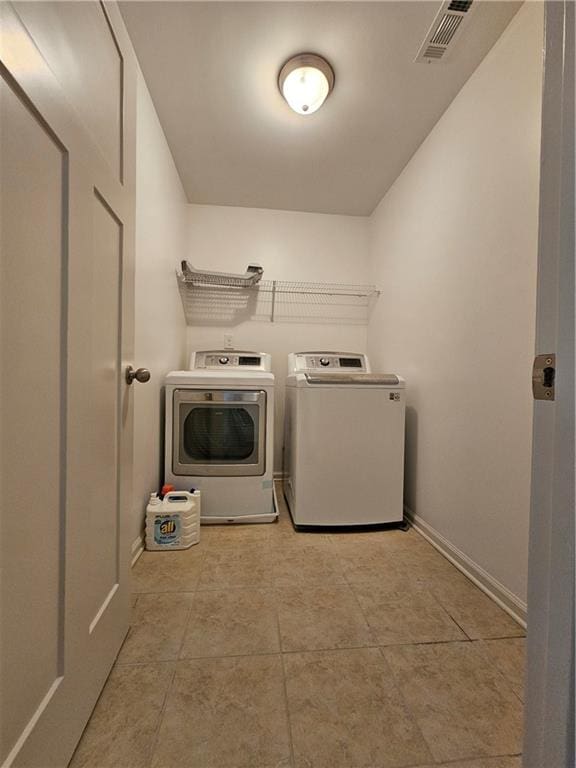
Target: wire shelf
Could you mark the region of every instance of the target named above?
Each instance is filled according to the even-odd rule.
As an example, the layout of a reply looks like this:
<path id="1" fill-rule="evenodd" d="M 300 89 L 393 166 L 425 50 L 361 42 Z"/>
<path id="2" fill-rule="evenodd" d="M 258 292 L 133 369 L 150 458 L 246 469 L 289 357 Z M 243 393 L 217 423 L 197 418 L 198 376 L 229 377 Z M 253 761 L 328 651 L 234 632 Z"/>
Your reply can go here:
<path id="1" fill-rule="evenodd" d="M 186 261 L 182 261 L 180 274 L 183 281 L 188 285 L 199 287 L 207 286 L 212 287 L 222 287 L 249 288 L 254 286 L 259 283 L 263 274 L 263 269 L 260 265 L 254 264 L 249 264 L 244 274 L 225 273 L 199 270 L 195 268 Z"/>
<path id="2" fill-rule="evenodd" d="M 277 294 L 308 295 L 327 296 L 346 296 L 369 299 L 370 297 L 379 295 L 378 289 L 372 285 L 328 283 L 277 281 L 263 281 L 260 285 L 260 289 L 264 292 L 273 292 Z"/>
<path id="3" fill-rule="evenodd" d="M 188 272 L 177 270 L 176 274 L 187 322 L 191 325 L 213 323 L 224 325 L 249 319 L 267 319 L 273 322 L 280 320 L 296 322 L 301 321 L 366 323 L 370 306 L 381 293 L 375 285 L 297 281 L 263 280 L 247 284 L 244 276 L 226 275 L 222 273 Z"/>

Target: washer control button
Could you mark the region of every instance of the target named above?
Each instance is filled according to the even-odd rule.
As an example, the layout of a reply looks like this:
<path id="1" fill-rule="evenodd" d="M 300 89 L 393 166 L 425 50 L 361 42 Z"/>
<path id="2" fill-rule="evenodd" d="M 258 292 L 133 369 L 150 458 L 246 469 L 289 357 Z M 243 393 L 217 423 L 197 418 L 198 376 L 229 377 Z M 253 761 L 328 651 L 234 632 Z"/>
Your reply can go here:
<path id="1" fill-rule="evenodd" d="M 225 356 L 219 358 L 218 362 L 223 365 L 228 364 L 229 360 L 229 358 Z"/>
<path id="2" fill-rule="evenodd" d="M 330 360 L 327 358 L 321 358 L 320 360 L 320 364 L 323 366 L 327 366 L 330 364 Z"/>

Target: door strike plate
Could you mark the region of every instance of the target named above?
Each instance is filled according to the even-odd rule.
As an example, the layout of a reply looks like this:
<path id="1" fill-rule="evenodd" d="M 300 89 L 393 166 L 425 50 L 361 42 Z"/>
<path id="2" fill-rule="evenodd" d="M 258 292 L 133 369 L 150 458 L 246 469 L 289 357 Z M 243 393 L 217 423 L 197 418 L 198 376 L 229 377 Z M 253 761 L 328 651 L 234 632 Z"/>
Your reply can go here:
<path id="1" fill-rule="evenodd" d="M 534 399 L 555 401 L 556 354 L 543 354 L 535 357 L 532 375 L 532 386 Z"/>

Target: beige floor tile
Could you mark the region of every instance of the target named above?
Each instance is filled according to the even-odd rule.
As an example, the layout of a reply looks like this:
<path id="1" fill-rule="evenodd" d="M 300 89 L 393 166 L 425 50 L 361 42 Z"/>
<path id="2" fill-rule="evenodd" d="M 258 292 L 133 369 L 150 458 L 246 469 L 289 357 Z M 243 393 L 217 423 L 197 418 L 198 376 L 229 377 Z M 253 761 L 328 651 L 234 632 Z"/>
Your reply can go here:
<path id="1" fill-rule="evenodd" d="M 183 661 L 178 663 L 174 683 L 169 693 L 152 762 L 152 768 L 182 768 L 187 765 L 196 768 L 278 768 L 290 764 L 290 750 L 281 661 L 280 656 L 262 655 L 258 656 Z"/>
<path id="2" fill-rule="evenodd" d="M 238 552 L 210 552 L 206 555 L 198 583 L 198 590 L 272 586 L 274 577 L 273 569 L 274 561 L 272 556 L 265 551 L 245 549 Z"/>
<path id="3" fill-rule="evenodd" d="M 330 534 L 331 541 L 344 551 L 348 548 L 361 552 L 361 548 L 378 547 L 386 551 L 393 552 L 420 551 L 430 546 L 423 538 L 412 529 L 405 531 L 394 529 L 356 532 L 348 530 Z"/>
<path id="4" fill-rule="evenodd" d="M 484 756 L 513 755 L 521 751 L 522 719 L 522 706 L 509 685 L 495 668 L 486 664 L 486 660 L 470 642 L 429 645 L 395 646 L 381 650 L 392 669 L 395 678 L 425 737 L 434 757 L 438 762 Z"/>
<path id="5" fill-rule="evenodd" d="M 483 640 L 477 642 L 477 646 L 490 662 L 494 663 L 511 684 L 514 691 L 523 702 L 524 698 L 524 681 L 526 654 L 524 638 L 506 638 L 504 639 Z"/>
<path id="6" fill-rule="evenodd" d="M 208 657 L 276 652 L 280 650 L 277 621 L 276 602 L 273 591 L 259 590 L 238 590 L 221 591 L 211 590 L 195 593 L 192 610 L 181 653 L 181 658 Z"/>
<path id="7" fill-rule="evenodd" d="M 407 589 L 410 585 L 408 572 L 403 566 L 401 556 L 371 550 L 366 552 L 362 556 L 349 554 L 341 555 L 339 559 L 346 582 L 351 585 L 374 585 L 391 592 L 398 592 Z"/>
<path id="8" fill-rule="evenodd" d="M 299 538 L 298 535 L 295 537 L 279 537 L 270 540 L 269 544 L 271 553 L 276 560 L 285 553 L 296 553 L 300 551 L 313 549 L 325 553 L 327 557 L 332 557 L 336 562 L 336 554 L 333 546 L 327 537 Z"/>
<path id="9" fill-rule="evenodd" d="M 286 587 L 277 589 L 277 607 L 282 647 L 283 651 L 294 651 L 359 647 L 372 644 L 368 626 L 351 589 L 347 586 L 326 587 L 312 586 L 310 587 Z"/>
<path id="10" fill-rule="evenodd" d="M 122 664 L 152 661 L 165 661 L 177 659 L 192 603 L 193 594 L 189 593 L 164 593 L 162 594 L 140 594 L 132 613 L 131 627 L 118 657 L 118 663 Z"/>
<path id="11" fill-rule="evenodd" d="M 207 549 L 229 548 L 239 550 L 244 547 L 261 544 L 267 541 L 270 535 L 270 529 L 276 525 L 272 523 L 266 524 L 261 524 L 214 525 L 203 525 L 201 528 L 201 541 Z"/>
<path id="12" fill-rule="evenodd" d="M 132 570 L 132 588 L 135 593 L 193 591 L 197 585 L 204 556 L 204 551 L 200 549 L 198 545 L 194 545 L 187 550 L 171 551 L 147 551 L 142 554 Z"/>
<path id="13" fill-rule="evenodd" d="M 433 578 L 428 582 L 430 590 L 449 614 L 471 639 L 484 639 L 510 637 L 521 637 L 525 635 L 525 630 L 518 624 L 491 599 L 463 575 L 458 572 L 449 579 L 440 578 L 435 582 Z"/>
<path id="14" fill-rule="evenodd" d="M 399 553 L 381 545 L 376 541 L 369 540 L 363 543 L 358 541 L 342 542 L 333 543 L 334 549 L 338 556 L 345 563 L 351 565 L 361 562 L 382 563 L 402 562 L 403 553 Z"/>
<path id="15" fill-rule="evenodd" d="M 250 560 L 254 560 L 261 558 L 264 560 L 270 559 L 270 543 L 268 539 L 264 539 L 256 541 L 248 542 L 232 546 L 224 545 L 225 546 L 215 545 L 211 546 L 207 551 L 206 558 L 206 563 L 218 561 L 223 562 L 227 561 Z"/>
<path id="16" fill-rule="evenodd" d="M 286 654 L 284 658 L 289 709 L 296 768 L 398 768 L 430 762 L 431 756 L 392 679 L 391 672 L 376 648 Z"/>
<path id="17" fill-rule="evenodd" d="M 522 768 L 521 763 L 521 756 L 502 756 L 493 758 L 482 758 L 478 759 L 438 764 L 422 766 L 416 768 Z"/>
<path id="18" fill-rule="evenodd" d="M 234 547 L 214 547 L 207 552 L 204 558 L 203 567 L 218 565 L 242 565 L 243 563 L 247 565 L 269 565 L 273 562 L 274 558 L 273 554 L 270 550 L 268 539 L 254 542 L 245 542 L 242 546 Z"/>
<path id="19" fill-rule="evenodd" d="M 310 545 L 295 549 L 277 550 L 275 554 L 274 567 L 274 581 L 277 586 L 311 585 L 316 584 L 325 585 L 346 584 L 338 558 L 331 548 Z"/>
<path id="20" fill-rule="evenodd" d="M 380 542 L 367 537 L 363 542 L 356 539 L 345 540 L 337 539 L 330 537 L 334 550 L 343 561 L 348 564 L 354 564 L 360 562 L 385 562 L 399 556 L 398 552 L 384 545 Z"/>
<path id="21" fill-rule="evenodd" d="M 70 764 L 68 768 L 148 768 L 151 755 L 165 697 L 173 675 L 174 665 L 169 663 L 118 667 L 113 669 Z"/>
<path id="22" fill-rule="evenodd" d="M 353 588 L 368 622 L 375 643 L 381 645 L 436 642 L 441 641 L 465 640 L 466 636 L 431 594 L 425 591 L 419 592 L 406 591 L 391 593 L 387 590 L 374 585 L 358 585 Z"/>
<path id="23" fill-rule="evenodd" d="M 455 566 L 430 545 L 426 543 L 426 546 L 417 551 L 413 550 L 403 552 L 398 555 L 401 559 L 402 564 L 408 573 L 409 579 L 413 587 L 428 587 L 430 583 L 437 584 L 449 583 L 450 585 L 465 580 L 466 584 L 470 582 Z"/>

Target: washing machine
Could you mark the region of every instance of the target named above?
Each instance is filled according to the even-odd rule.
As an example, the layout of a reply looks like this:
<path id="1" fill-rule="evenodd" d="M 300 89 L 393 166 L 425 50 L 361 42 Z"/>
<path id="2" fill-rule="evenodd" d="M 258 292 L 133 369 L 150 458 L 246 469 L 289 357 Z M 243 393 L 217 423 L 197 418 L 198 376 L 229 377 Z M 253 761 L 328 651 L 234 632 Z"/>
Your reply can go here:
<path id="1" fill-rule="evenodd" d="M 367 356 L 360 353 L 326 352 L 293 353 L 289 355 L 285 405 L 284 492 L 295 526 L 366 526 L 401 522 L 403 518 L 404 436 L 405 432 L 405 380 L 396 374 L 372 374 Z"/>
<path id="2" fill-rule="evenodd" d="M 273 495 L 273 452 L 274 376 L 271 372 L 271 356 L 265 353 L 230 350 L 212 350 L 193 352 L 189 371 L 173 371 L 167 375 L 165 385 L 165 482 L 174 485 L 177 490 L 196 488 L 202 492 L 201 523 L 243 523 L 274 522 L 277 518 Z"/>

